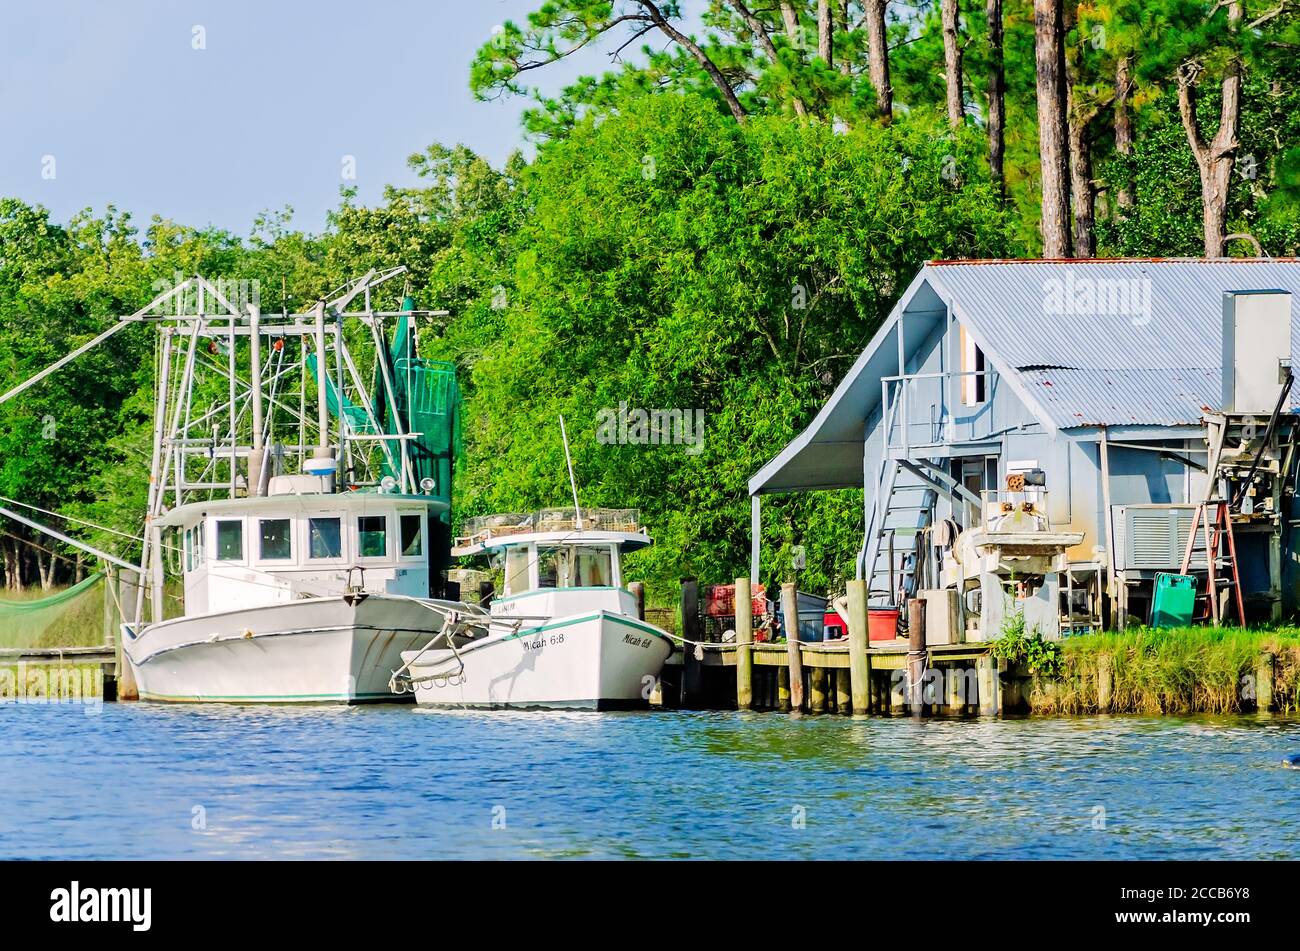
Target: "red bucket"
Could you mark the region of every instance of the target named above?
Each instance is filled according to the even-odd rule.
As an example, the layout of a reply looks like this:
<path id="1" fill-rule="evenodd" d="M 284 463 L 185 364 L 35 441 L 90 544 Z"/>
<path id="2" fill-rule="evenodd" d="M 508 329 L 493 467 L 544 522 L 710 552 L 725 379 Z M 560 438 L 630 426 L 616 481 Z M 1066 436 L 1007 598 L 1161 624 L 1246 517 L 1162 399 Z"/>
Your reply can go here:
<path id="1" fill-rule="evenodd" d="M 900 611 L 895 608 L 870 608 L 868 612 L 868 632 L 870 641 L 879 641 L 892 640 L 897 637 L 897 627 Z"/>

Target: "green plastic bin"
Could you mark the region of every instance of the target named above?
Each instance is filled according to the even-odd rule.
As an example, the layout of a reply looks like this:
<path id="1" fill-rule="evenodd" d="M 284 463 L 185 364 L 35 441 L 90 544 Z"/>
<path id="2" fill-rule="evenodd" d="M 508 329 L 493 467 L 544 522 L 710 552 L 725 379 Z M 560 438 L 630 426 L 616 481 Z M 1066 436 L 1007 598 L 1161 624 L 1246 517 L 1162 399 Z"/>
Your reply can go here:
<path id="1" fill-rule="evenodd" d="M 1156 628 L 1188 626 L 1192 623 L 1196 594 L 1196 582 L 1194 576 L 1171 573 L 1158 573 L 1155 578 L 1152 608 L 1151 626 Z"/>

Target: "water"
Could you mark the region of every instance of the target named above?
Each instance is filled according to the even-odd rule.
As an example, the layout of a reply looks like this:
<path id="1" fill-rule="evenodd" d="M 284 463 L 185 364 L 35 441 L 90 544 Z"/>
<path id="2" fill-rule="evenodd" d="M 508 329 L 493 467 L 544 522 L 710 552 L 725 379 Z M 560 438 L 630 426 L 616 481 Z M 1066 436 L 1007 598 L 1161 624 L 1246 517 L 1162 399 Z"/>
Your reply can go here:
<path id="1" fill-rule="evenodd" d="M 1300 750 L 1300 722 L 1278 718 L 1092 718 L 954 722 L 722 713 L 559 714 L 426 712 L 399 706 L 295 709 L 107 704 L 95 716 L 78 706 L 2 704 L 0 708 L 0 858 L 910 858 L 1293 858 L 1300 853 L 1300 772 L 1280 767 L 1282 755 Z"/>

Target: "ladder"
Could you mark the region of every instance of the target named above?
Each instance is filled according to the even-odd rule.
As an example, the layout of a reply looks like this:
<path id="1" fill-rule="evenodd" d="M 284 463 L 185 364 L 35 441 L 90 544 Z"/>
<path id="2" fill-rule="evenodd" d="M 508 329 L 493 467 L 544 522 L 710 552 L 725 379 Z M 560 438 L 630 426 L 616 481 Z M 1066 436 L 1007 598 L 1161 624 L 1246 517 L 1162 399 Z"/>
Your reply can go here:
<path id="1" fill-rule="evenodd" d="M 1234 597 L 1238 625 L 1245 627 L 1245 613 L 1228 500 L 1221 499 L 1207 499 L 1198 504 L 1194 510 L 1180 573 L 1186 575 L 1193 559 L 1198 525 L 1203 529 L 1207 574 L 1205 611 L 1198 620 L 1210 620 L 1217 625 L 1223 621 L 1219 592 L 1220 585 L 1226 585 Z M 1224 559 L 1225 577 L 1219 580 L 1219 560 Z M 1215 512 L 1212 520 L 1208 510 L 1212 505 Z M 1226 551 L 1223 543 L 1226 537 Z"/>

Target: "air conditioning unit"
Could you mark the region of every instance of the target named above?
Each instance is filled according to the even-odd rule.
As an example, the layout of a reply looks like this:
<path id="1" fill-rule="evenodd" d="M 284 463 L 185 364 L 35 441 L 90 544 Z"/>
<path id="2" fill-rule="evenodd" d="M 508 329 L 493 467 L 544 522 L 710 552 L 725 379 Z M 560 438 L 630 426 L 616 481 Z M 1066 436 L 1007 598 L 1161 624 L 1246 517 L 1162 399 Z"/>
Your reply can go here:
<path id="1" fill-rule="evenodd" d="M 1112 512 L 1115 537 L 1112 550 L 1115 554 L 1115 570 L 1180 571 L 1196 506 L 1172 504 L 1134 504 L 1113 506 Z M 1190 568 L 1204 570 L 1206 566 L 1204 554 L 1202 550 L 1194 553 Z"/>

